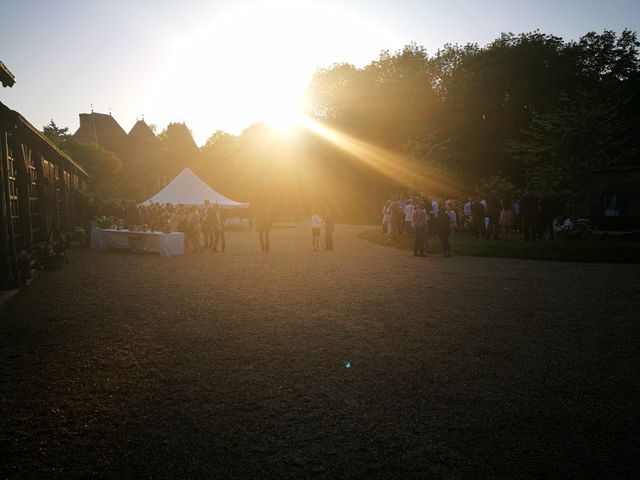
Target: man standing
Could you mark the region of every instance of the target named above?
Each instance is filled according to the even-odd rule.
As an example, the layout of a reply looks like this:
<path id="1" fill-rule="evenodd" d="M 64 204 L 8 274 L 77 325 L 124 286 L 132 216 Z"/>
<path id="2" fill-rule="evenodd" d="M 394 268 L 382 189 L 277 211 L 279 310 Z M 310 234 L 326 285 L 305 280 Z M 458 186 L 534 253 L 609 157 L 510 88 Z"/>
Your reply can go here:
<path id="1" fill-rule="evenodd" d="M 487 212 L 489 219 L 489 228 L 488 237 L 491 237 L 493 235 L 494 240 L 499 240 L 499 223 L 501 208 L 500 198 L 498 196 L 496 191 L 492 191 L 489 197 L 487 205 Z"/>
<path id="2" fill-rule="evenodd" d="M 325 249 L 331 251 L 329 250 L 333 250 L 333 239 L 334 221 L 332 211 L 328 208 L 325 213 Z"/>
<path id="3" fill-rule="evenodd" d="M 403 215 L 400 211 L 400 200 L 395 197 L 391 205 L 391 212 L 392 234 L 392 238 L 394 241 L 397 237 L 401 235 L 400 226 L 401 228 L 401 219 Z"/>
<path id="4" fill-rule="evenodd" d="M 261 248 L 261 251 L 267 253 L 269 252 L 270 244 L 270 240 L 269 235 L 272 222 L 271 216 L 268 208 L 262 205 L 258 208 L 256 218 L 256 226 L 258 231 Z"/>
<path id="5" fill-rule="evenodd" d="M 405 217 L 404 212 L 406 204 L 405 199 L 404 201 L 401 197 L 398 201 L 398 208 L 400 216 L 399 235 L 401 236 L 403 235 L 405 227 Z"/>
<path id="6" fill-rule="evenodd" d="M 468 196 L 468 200 L 463 206 L 463 215 L 462 224 L 461 226 L 468 229 L 471 223 L 471 210 L 472 198 Z"/>
<path id="7" fill-rule="evenodd" d="M 427 216 L 423 202 L 419 202 L 413 212 L 412 225 L 415 232 L 414 247 L 414 256 L 419 256 L 423 257 L 426 256 L 425 251 L 425 244 L 426 230 Z"/>
<path id="8" fill-rule="evenodd" d="M 213 206 L 211 214 L 212 214 L 212 222 L 214 238 L 212 251 L 217 253 L 217 249 L 219 242 L 221 245 L 221 251 L 224 252 L 225 248 L 224 216 L 222 214 L 217 204 Z"/>
<path id="9" fill-rule="evenodd" d="M 522 227 L 525 241 L 535 241 L 536 239 L 537 231 L 536 226 L 538 214 L 539 202 L 538 197 L 533 192 L 525 191 L 525 192 L 521 201 L 520 210 L 522 221 Z"/>
<path id="10" fill-rule="evenodd" d="M 445 213 L 443 213 L 436 218 L 436 227 L 442 243 L 443 256 L 448 257 L 451 255 L 449 242 L 451 222 L 450 217 Z"/>
<path id="11" fill-rule="evenodd" d="M 412 200 L 408 199 L 404 209 L 404 215 L 405 221 L 404 226 L 406 230 L 410 233 L 413 233 L 413 229 L 412 224 L 414 206 Z"/>
<path id="12" fill-rule="evenodd" d="M 452 203 L 445 203 L 446 210 L 444 211 L 449 218 L 450 227 L 449 228 L 449 249 L 450 255 L 454 255 L 454 237 L 457 227 L 457 215 L 454 208 L 453 209 Z"/>
<path id="13" fill-rule="evenodd" d="M 212 211 L 209 200 L 205 200 L 203 206 L 201 215 L 202 221 L 202 226 L 204 237 L 204 249 L 212 248 L 213 244 L 213 215 L 211 215 Z"/>
<path id="14" fill-rule="evenodd" d="M 471 203 L 471 212 L 472 232 L 476 238 L 485 237 L 485 214 L 483 205 L 477 199 L 473 199 Z"/>

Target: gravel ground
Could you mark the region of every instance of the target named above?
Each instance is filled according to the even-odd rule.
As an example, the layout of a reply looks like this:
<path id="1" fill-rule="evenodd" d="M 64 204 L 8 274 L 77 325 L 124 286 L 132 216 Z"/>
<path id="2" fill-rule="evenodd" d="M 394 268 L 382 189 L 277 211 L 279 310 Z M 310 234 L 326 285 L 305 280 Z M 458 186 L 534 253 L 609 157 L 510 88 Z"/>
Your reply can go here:
<path id="1" fill-rule="evenodd" d="M 0 309 L 0 478 L 422 478 L 638 478 L 640 441 L 638 433 L 640 266 L 558 263 L 470 257 L 413 258 L 408 252 L 374 245 L 355 237 L 364 227 L 337 226 L 336 251 L 312 253 L 308 228 L 273 230 L 271 254 L 261 254 L 255 232 L 228 233 L 228 251 L 167 258 L 75 249 L 70 254 L 71 263 L 60 272 L 46 272 Z"/>

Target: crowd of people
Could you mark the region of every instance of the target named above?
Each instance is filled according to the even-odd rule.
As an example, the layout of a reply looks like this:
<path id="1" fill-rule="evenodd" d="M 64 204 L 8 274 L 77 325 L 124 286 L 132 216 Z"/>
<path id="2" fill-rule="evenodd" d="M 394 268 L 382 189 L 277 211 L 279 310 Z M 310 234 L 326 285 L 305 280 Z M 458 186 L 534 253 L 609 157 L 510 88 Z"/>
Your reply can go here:
<path id="1" fill-rule="evenodd" d="M 103 207 L 98 205 L 94 208 L 93 217 L 106 216 L 114 219 L 114 223 L 123 228 L 131 229 L 133 228 L 167 233 L 176 232 L 181 232 L 185 234 L 185 251 L 190 252 L 203 252 L 207 250 L 224 252 L 226 247 L 225 234 L 225 227 L 228 216 L 225 209 L 206 200 L 202 205 L 173 205 L 169 203 L 163 204 L 139 205 L 134 202 L 119 202 Z"/>
<path id="2" fill-rule="evenodd" d="M 201 253 L 207 250 L 224 252 L 226 247 L 225 233 L 230 214 L 239 215 L 237 210 L 228 210 L 206 200 L 200 206 L 163 204 L 139 205 L 134 202 L 119 202 L 105 206 L 98 204 L 92 206 L 92 218 L 109 216 L 118 227 L 129 229 L 139 229 L 169 233 L 182 231 L 185 235 L 185 252 Z M 324 246 L 326 250 L 333 250 L 333 233 L 335 225 L 332 212 L 328 209 L 321 213 L 321 209 L 314 209 L 311 219 L 312 251 L 319 251 L 321 233 L 324 228 Z M 266 253 L 270 251 L 270 231 L 272 227 L 272 214 L 270 209 L 259 204 L 248 211 L 243 211 L 243 215 L 250 217 L 247 221 L 248 225 L 254 225 L 259 237 L 261 250 Z"/>
<path id="3" fill-rule="evenodd" d="M 333 250 L 333 234 L 335 226 L 332 211 L 328 208 L 322 215 L 319 209 L 314 209 L 311 219 L 312 247 L 314 251 L 320 251 L 320 238 L 323 227 L 326 235 L 324 237 L 325 249 L 329 251 Z"/>
<path id="4" fill-rule="evenodd" d="M 459 198 L 441 199 L 419 194 L 409 194 L 386 200 L 381 211 L 382 231 L 391 241 L 408 234 L 414 237 L 414 256 L 426 256 L 429 250 L 429 238 L 437 237 L 441 243 L 443 256 L 455 255 L 455 237 L 457 232 L 466 231 L 479 238 L 510 241 L 521 234 L 526 242 L 542 239 L 553 239 L 557 229 L 554 220 L 559 210 L 557 203 L 549 198 L 540 198 L 533 193 L 525 191 L 521 198 L 515 200 L 493 192 L 485 198 L 480 196 L 468 197 L 465 201 Z M 163 204 L 139 205 L 133 202 L 119 202 L 104 208 L 94 208 L 93 216 L 106 215 L 118 220 L 123 229 L 134 226 L 154 231 L 185 233 L 185 251 L 202 253 L 207 250 L 224 252 L 226 247 L 225 228 L 229 211 L 207 201 L 200 206 Z M 315 209 L 310 217 L 312 246 L 313 251 L 319 251 L 321 234 L 324 228 L 324 246 L 326 250 L 333 250 L 333 233 L 335 226 L 332 211 Z M 258 234 L 262 252 L 270 252 L 271 211 L 259 205 L 244 214 L 252 219 Z"/>
<path id="5" fill-rule="evenodd" d="M 428 249 L 428 238 L 434 236 L 439 238 L 444 256 L 454 255 L 455 233 L 462 230 L 470 232 L 479 238 L 510 241 L 515 238 L 515 234 L 522 234 L 525 241 L 533 241 L 541 239 L 553 239 L 555 230 L 554 220 L 559 209 L 556 201 L 546 197 L 540 198 L 532 192 L 525 191 L 520 199 L 512 199 L 505 196 L 501 197 L 493 192 L 485 198 L 480 196 L 468 197 L 466 201 L 459 198 L 452 198 L 444 200 L 419 194 L 409 194 L 405 196 L 397 196 L 385 202 L 381 211 L 382 227 L 383 233 L 393 240 L 408 234 L 414 236 L 414 256 L 425 256 Z"/>

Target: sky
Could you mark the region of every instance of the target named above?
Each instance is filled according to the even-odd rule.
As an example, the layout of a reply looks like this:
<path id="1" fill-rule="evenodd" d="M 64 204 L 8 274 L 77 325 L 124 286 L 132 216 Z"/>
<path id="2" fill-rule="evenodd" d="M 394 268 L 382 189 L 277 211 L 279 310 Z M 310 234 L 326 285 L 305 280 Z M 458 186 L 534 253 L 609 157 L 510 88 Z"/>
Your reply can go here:
<path id="1" fill-rule="evenodd" d="M 300 112 L 305 89 L 315 69 L 346 61 L 361 67 L 376 59 L 382 50 L 396 51 L 412 41 L 425 47 L 431 55 L 446 43 L 470 43 L 487 44 L 504 32 L 529 32 L 537 29 L 572 41 L 589 31 L 640 29 L 640 1 L 546 0 L 533 1 L 505 0 L 470 1 L 400 0 L 172 0 L 64 0 L 58 1 L 0 0 L 0 58 L 16 77 L 14 88 L 0 88 L 0 101 L 20 113 L 39 129 L 51 119 L 73 133 L 79 126 L 78 114 L 91 111 L 110 113 L 127 132 L 140 117 L 160 131 L 170 122 L 186 122 L 200 146 L 218 129 L 237 134 L 255 121 L 288 122 Z"/>

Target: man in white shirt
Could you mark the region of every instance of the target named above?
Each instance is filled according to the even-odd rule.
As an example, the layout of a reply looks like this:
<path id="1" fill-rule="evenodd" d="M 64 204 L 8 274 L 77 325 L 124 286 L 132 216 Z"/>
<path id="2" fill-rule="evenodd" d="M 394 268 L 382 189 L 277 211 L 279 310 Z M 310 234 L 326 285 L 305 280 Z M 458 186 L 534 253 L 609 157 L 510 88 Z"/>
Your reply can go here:
<path id="1" fill-rule="evenodd" d="M 472 201 L 471 197 L 468 197 L 468 201 L 467 202 L 463 204 L 463 220 L 462 218 L 461 226 L 466 227 L 464 228 L 469 228 L 470 224 L 471 212 L 471 201 Z"/>
<path id="2" fill-rule="evenodd" d="M 409 233 L 413 233 L 414 231 L 412 224 L 414 206 L 411 199 L 410 198 L 404 208 L 405 223 L 405 227 Z"/>
<path id="3" fill-rule="evenodd" d="M 457 226 L 457 216 L 455 210 L 452 206 L 452 204 L 446 204 L 446 213 L 449 217 L 450 224 L 449 235 L 449 249 L 450 255 L 454 255 L 454 239 L 455 233 Z"/>
<path id="4" fill-rule="evenodd" d="M 479 203 L 483 205 L 485 214 L 484 220 L 485 226 L 484 224 L 485 229 L 487 229 L 489 224 L 488 209 L 488 204 L 486 200 L 485 199 L 481 199 Z"/>

